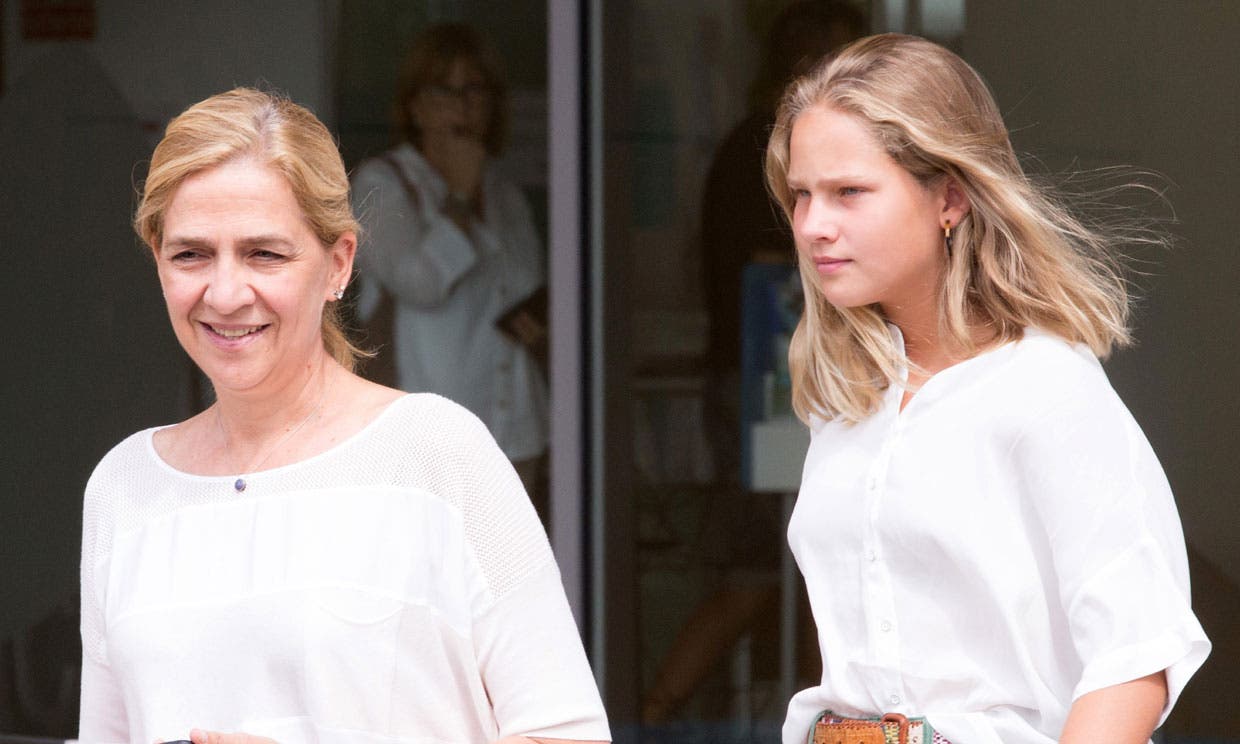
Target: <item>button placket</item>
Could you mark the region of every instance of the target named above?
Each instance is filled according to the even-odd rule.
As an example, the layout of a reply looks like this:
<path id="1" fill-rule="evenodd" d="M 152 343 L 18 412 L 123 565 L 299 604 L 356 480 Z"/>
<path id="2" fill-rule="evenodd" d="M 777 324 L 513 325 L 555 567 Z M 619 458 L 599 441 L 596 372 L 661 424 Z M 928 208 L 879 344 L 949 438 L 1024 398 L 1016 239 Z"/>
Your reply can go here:
<path id="1" fill-rule="evenodd" d="M 868 621 L 871 659 L 882 671 L 873 689 L 875 700 L 893 709 L 903 702 L 903 685 L 900 670 L 899 635 L 895 620 L 896 616 L 893 584 L 887 565 L 882 557 L 879 528 L 882 521 L 882 500 L 887 491 L 887 478 L 894 452 L 900 440 L 903 427 L 900 417 L 896 415 L 887 431 L 878 455 L 865 480 L 865 495 L 868 517 L 867 542 L 864 555 L 868 562 L 863 570 L 868 585 L 866 614 Z"/>

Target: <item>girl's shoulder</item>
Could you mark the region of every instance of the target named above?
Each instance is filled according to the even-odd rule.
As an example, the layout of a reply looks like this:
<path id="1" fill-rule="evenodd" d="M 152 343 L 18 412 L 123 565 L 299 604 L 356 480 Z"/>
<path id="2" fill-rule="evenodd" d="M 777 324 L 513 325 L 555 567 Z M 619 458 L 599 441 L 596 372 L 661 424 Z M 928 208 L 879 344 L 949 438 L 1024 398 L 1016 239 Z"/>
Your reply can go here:
<path id="1" fill-rule="evenodd" d="M 1083 395 L 1094 395 L 1103 390 L 1114 393 L 1100 361 L 1085 344 L 1073 343 L 1057 335 L 1036 328 L 1026 329 L 1023 338 L 1013 344 L 1002 378 L 1009 386 L 1018 386 L 1025 396 L 1044 402 L 1049 398 Z"/>

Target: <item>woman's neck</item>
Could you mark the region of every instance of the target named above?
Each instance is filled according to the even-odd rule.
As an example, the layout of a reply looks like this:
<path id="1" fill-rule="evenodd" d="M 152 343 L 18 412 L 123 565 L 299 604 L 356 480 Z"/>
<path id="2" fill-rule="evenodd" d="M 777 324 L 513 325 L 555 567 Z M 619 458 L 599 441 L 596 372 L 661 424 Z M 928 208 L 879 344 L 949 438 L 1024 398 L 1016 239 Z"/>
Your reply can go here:
<path id="1" fill-rule="evenodd" d="M 294 428 L 305 424 L 307 419 L 321 412 L 337 366 L 324 351 L 321 356 L 306 363 L 295 376 L 274 387 L 264 385 L 262 390 L 239 391 L 217 390 L 216 417 L 225 446 L 232 451 L 251 451 L 284 436 Z"/>

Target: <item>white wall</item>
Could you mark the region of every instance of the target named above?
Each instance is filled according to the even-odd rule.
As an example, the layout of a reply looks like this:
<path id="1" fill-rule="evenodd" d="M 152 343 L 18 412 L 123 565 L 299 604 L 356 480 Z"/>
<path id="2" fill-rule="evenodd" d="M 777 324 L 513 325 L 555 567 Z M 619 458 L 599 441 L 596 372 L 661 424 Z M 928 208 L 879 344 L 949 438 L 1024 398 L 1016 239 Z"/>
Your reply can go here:
<path id="1" fill-rule="evenodd" d="M 1240 360 L 1236 329 L 1240 324 L 1240 207 L 1240 6 L 1233 0 L 1103 0 L 1031 3 L 1024 0 L 980 0 L 969 3 L 963 52 L 994 88 L 1019 151 L 1034 153 L 1053 171 L 1068 167 L 1076 157 L 1082 167 L 1124 164 L 1160 172 L 1172 185 L 1168 195 L 1179 221 L 1170 228 L 1181 239 L 1170 253 L 1141 254 L 1157 262 L 1143 267 L 1151 274 L 1140 281 L 1148 291 L 1137 318 L 1138 347 L 1121 353 L 1108 367 L 1113 381 L 1152 441 L 1173 485 L 1190 544 L 1240 582 L 1240 542 L 1234 535 L 1240 516 L 1240 425 Z"/>

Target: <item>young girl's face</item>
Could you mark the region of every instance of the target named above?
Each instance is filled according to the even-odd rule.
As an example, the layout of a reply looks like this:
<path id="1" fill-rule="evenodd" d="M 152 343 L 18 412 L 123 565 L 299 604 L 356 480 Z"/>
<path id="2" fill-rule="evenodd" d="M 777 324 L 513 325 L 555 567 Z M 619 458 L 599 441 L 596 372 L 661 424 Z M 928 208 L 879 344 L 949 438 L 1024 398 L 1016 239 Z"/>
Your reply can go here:
<path id="1" fill-rule="evenodd" d="M 795 195 L 792 230 L 804 265 L 813 265 L 827 301 L 843 308 L 879 304 L 888 318 L 897 321 L 910 315 L 934 312 L 938 289 L 947 265 L 942 225 L 949 218 L 955 225 L 959 217 L 949 198 L 947 178 L 925 187 L 888 155 L 858 118 L 822 105 L 808 109 L 796 119 L 791 132 L 788 184 Z"/>

